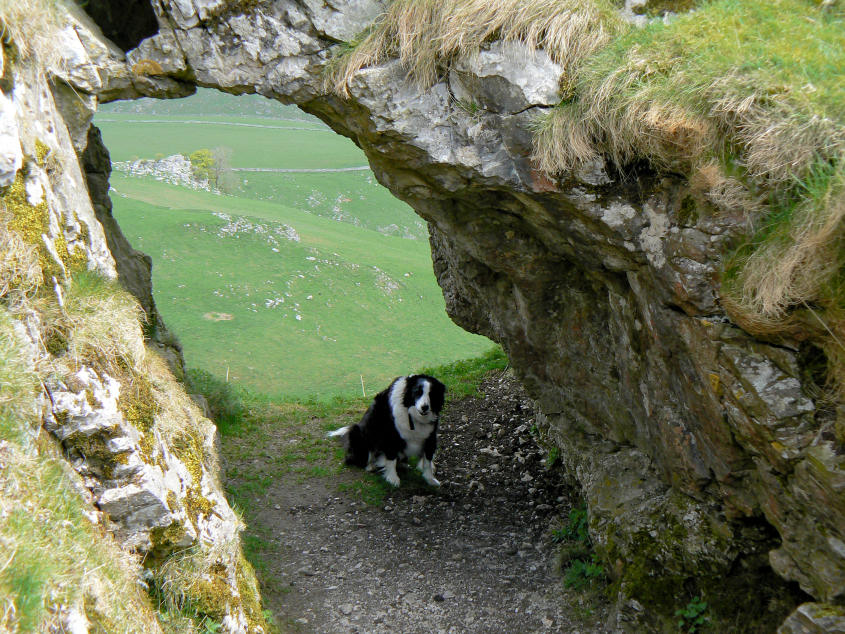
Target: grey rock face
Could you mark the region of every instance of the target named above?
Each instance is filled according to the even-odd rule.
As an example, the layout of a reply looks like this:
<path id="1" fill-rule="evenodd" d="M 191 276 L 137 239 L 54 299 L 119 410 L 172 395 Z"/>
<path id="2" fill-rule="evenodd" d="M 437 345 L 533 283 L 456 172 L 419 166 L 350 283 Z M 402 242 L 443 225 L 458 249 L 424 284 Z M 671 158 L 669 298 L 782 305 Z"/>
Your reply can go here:
<path id="1" fill-rule="evenodd" d="M 600 163 L 556 179 L 537 171 L 529 160 L 535 116 L 554 103 L 559 70 L 544 54 L 500 42 L 489 43 L 476 58 L 457 60 L 437 84 L 421 92 L 397 60 L 361 70 L 349 83 L 350 99 L 323 94 L 321 74 L 335 42 L 357 32 L 384 7 L 378 2 L 263 1 L 241 6 L 214 0 L 166 0 L 156 4 L 160 33 L 142 42 L 124 62 L 93 35 L 79 38 L 103 78 L 100 88 L 80 70 L 75 81 L 91 86 L 87 92 L 104 100 L 143 94 L 184 95 L 192 82 L 235 93 L 254 92 L 302 106 L 363 147 L 379 180 L 429 222 L 434 267 L 452 318 L 463 327 L 501 342 L 565 454 L 569 469 L 583 488 L 591 513 L 591 532 L 621 590 L 615 627 L 637 630 L 644 611 L 624 596 L 646 597 L 655 579 L 663 579 L 671 602 L 681 601 L 684 581 L 699 580 L 718 592 L 721 580 L 736 565 L 764 576 L 766 554 L 777 572 L 821 601 L 842 601 L 845 584 L 845 466 L 823 413 L 817 410 L 800 367 L 797 345 L 773 346 L 751 338 L 729 320 L 718 301 L 723 252 L 742 229 L 734 211 L 714 215 L 699 205 L 692 215 L 689 183 L 646 170 L 623 175 Z M 754 575 L 749 573 L 746 587 L 755 587 Z"/>
<path id="2" fill-rule="evenodd" d="M 47 388 L 34 404 L 45 429 L 56 437 L 77 475 L 83 498 L 94 504 L 85 514 L 114 532 L 123 548 L 149 556 L 148 565 L 178 549 L 194 545 L 218 579 L 207 575 L 206 583 L 214 584 L 216 605 L 211 606 L 226 632 L 263 632 L 252 570 L 242 567 L 239 534 L 243 526 L 226 501 L 218 477 L 216 431 L 153 354 L 133 370 L 132 381 L 150 383 L 150 412 L 141 420 L 131 419 L 119 402 L 133 393 L 126 378 L 110 376 L 101 367 L 100 360 L 69 359 L 45 350 L 46 330 L 55 323 L 71 276 L 85 269 L 113 280 L 117 277 L 137 295 L 148 315 L 156 317 L 149 280 L 149 260 L 131 249 L 111 217 L 108 196 L 109 159 L 90 121 L 99 100 L 153 94 L 185 95 L 195 88 L 177 79 L 139 74 L 128 65 L 122 52 L 104 40 L 90 21 L 71 2 L 67 19 L 54 35 L 68 58 L 56 68 L 44 68 L 37 59 L 22 57 L 2 66 L 4 80 L 0 92 L 0 198 L 7 223 L 36 254 L 45 281 L 39 301 L 12 308 L 21 312 L 15 325 L 32 343 L 32 363 L 41 373 Z M 135 327 L 140 358 L 144 349 L 140 325 L 124 314 L 127 327 Z M 64 620 L 84 629 L 86 620 L 70 616 Z M 177 371 L 182 359 L 169 348 L 171 360 Z M 157 623 L 151 622 L 148 631 L 159 631 Z"/>
<path id="3" fill-rule="evenodd" d="M 171 549 L 188 546 L 196 541 L 197 533 L 183 505 L 188 489 L 201 483 L 194 483 L 186 466 L 168 451 L 160 451 L 159 460 L 144 454 L 140 442 L 142 433 L 126 419 L 117 406 L 121 388 L 118 381 L 106 375 L 101 377 L 90 368 L 83 368 L 74 376 L 76 392 L 60 385 L 51 391 L 53 405 L 51 417 L 47 419 L 46 426 L 62 443 L 77 471 L 83 476 L 99 507 L 118 527 L 118 533 L 126 546 L 140 552 L 149 552 L 156 546 Z M 154 544 L 154 529 L 170 529 L 166 543 Z M 163 444 L 158 436 L 158 447 Z"/>
<path id="4" fill-rule="evenodd" d="M 806 603 L 797 608 L 781 626 L 778 630 L 778 634 L 836 634 L 845 633 L 845 610 L 841 606 L 837 606 L 813 603 Z"/>
<path id="5" fill-rule="evenodd" d="M 0 94 L 0 186 L 10 186 L 14 180 L 17 172 L 21 167 L 23 157 L 19 137 L 17 122 L 12 102 L 4 96 Z"/>
<path id="6" fill-rule="evenodd" d="M 450 81 L 452 92 L 457 100 L 466 100 L 467 106 L 476 103 L 471 99 L 478 99 L 481 107 L 497 114 L 514 114 L 535 106 L 555 106 L 560 100 L 558 81 L 563 69 L 551 60 L 546 52 L 533 50 L 518 42 L 495 41 L 484 46 L 478 54 L 467 60 L 459 60 L 452 70 Z"/>

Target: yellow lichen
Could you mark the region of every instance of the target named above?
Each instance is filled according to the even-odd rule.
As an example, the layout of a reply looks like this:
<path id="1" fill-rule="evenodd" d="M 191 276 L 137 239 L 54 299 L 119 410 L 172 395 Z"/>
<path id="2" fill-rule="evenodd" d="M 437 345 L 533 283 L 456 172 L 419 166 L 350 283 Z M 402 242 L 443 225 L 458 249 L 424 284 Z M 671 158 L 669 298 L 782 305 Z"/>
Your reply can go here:
<path id="1" fill-rule="evenodd" d="M 102 404 L 100 402 L 96 397 L 92 389 L 89 387 L 85 389 L 86 399 L 89 405 L 94 409 L 98 409 L 102 408 Z"/>
<path id="2" fill-rule="evenodd" d="M 88 255 L 84 246 L 90 247 L 91 243 L 90 236 L 90 231 L 87 223 L 79 218 L 78 214 L 74 211 L 74 219 L 80 228 L 73 245 L 68 264 L 68 268 L 72 271 L 87 269 L 88 259 Z"/>
<path id="3" fill-rule="evenodd" d="M 27 243 L 36 247 L 44 281 L 48 281 L 54 276 L 60 279 L 65 277 L 65 265 L 77 261 L 79 257 L 72 257 L 68 250 L 66 239 L 61 232 L 52 241 L 55 251 L 55 255 L 48 249 L 42 236 L 50 236 L 50 212 L 46 197 L 42 197 L 42 201 L 34 205 L 30 203 L 26 189 L 26 179 L 31 164 L 19 170 L 13 183 L 0 194 L 2 205 L 11 215 L 8 228 L 16 233 Z M 46 160 L 49 150 L 46 146 L 36 142 L 36 162 L 39 166 Z"/>
<path id="4" fill-rule="evenodd" d="M 186 536 L 186 531 L 182 523 L 175 521 L 165 527 L 155 527 L 150 532 L 150 539 L 154 548 L 159 548 L 164 547 L 170 551 L 174 545 L 179 543 Z"/>
<path id="5" fill-rule="evenodd" d="M 148 380 L 140 375 L 135 375 L 124 381 L 118 402 L 118 407 L 128 421 L 146 436 L 152 437 L 151 431 L 155 423 L 155 419 L 161 409 L 155 398 L 152 387 Z"/>
<path id="6" fill-rule="evenodd" d="M 236 581 L 241 599 L 241 603 L 248 623 L 248 631 L 268 630 L 267 623 L 261 608 L 261 599 L 257 581 L 254 570 L 243 554 L 239 550 L 236 568 Z"/>
<path id="7" fill-rule="evenodd" d="M 198 493 L 200 487 L 192 487 L 187 489 L 185 496 L 185 506 L 192 523 L 196 523 L 197 518 L 201 515 L 208 516 L 215 507 L 215 503 Z"/>
<path id="8" fill-rule="evenodd" d="M 192 522 L 196 523 L 196 519 L 201 515 L 208 515 L 215 506 L 214 502 L 201 495 L 201 485 L 203 474 L 203 459 L 204 455 L 201 442 L 192 433 L 181 433 L 173 439 L 171 448 L 174 454 L 186 467 L 192 479 L 192 486 L 187 489 L 185 497 L 186 510 Z"/>
<path id="9" fill-rule="evenodd" d="M 26 169 L 19 170 L 13 183 L 7 187 L 1 197 L 4 205 L 11 214 L 12 218 L 9 224 L 10 229 L 14 230 L 28 243 L 43 248 L 42 234 L 48 233 L 49 227 L 49 212 L 46 199 L 37 205 L 30 204 L 27 197 L 25 181 Z"/>
<path id="10" fill-rule="evenodd" d="M 35 151 L 36 161 L 38 165 L 42 168 L 46 166 L 47 162 L 47 158 L 51 151 L 49 147 L 38 138 L 35 143 Z"/>
<path id="11" fill-rule="evenodd" d="M 201 444 L 197 438 L 192 434 L 188 433 L 181 433 L 172 440 L 172 449 L 175 456 L 184 463 L 192 479 L 194 486 L 199 486 L 202 479 L 203 465 L 203 453 Z"/>
<path id="12" fill-rule="evenodd" d="M 87 254 L 83 248 L 77 245 L 76 244 L 69 254 L 66 264 L 67 268 L 72 272 L 87 269 L 88 259 Z"/>
<path id="13" fill-rule="evenodd" d="M 133 73 L 137 75 L 154 76 L 163 75 L 164 71 L 160 64 L 154 60 L 142 59 L 133 65 L 132 68 Z"/>

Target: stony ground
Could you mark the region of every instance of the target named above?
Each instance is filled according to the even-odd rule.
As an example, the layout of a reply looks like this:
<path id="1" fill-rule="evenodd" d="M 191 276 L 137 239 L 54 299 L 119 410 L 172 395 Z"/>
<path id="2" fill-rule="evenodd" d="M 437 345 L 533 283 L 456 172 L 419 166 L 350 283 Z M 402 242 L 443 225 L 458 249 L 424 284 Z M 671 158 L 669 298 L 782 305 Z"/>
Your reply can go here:
<path id="1" fill-rule="evenodd" d="M 361 471 L 345 467 L 328 477 L 304 477 L 295 471 L 272 478 L 245 510 L 250 527 L 245 536 L 253 561 L 257 561 L 266 606 L 274 612 L 282 630 L 309 632 L 601 632 L 602 608 L 574 591 L 566 591 L 555 568 L 555 550 L 550 531 L 560 527 L 574 503 L 557 465 L 547 468 L 547 451 L 537 444 L 532 418 L 532 405 L 511 376 L 497 372 L 482 383 L 483 398 L 468 397 L 448 404 L 441 421 L 440 446 L 435 462 L 442 488 L 428 488 L 415 472 L 401 472 L 402 486 L 386 492 Z M 238 487 L 273 454 L 256 457 L 224 446 L 230 473 L 238 474 L 229 484 Z"/>

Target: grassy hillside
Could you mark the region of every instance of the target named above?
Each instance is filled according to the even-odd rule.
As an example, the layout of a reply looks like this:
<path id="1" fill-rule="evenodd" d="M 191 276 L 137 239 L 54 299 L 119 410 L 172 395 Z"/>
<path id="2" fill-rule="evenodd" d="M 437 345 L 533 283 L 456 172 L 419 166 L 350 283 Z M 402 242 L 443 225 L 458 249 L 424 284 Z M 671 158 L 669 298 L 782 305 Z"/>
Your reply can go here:
<path id="1" fill-rule="evenodd" d="M 478 356 L 492 345 L 488 340 L 462 331 L 447 318 L 443 297 L 434 279 L 424 223 L 405 205 L 392 197 L 368 171 L 292 173 L 240 172 L 241 182 L 233 195 L 218 195 L 115 172 L 112 176 L 114 213 L 132 245 L 152 255 L 155 298 L 166 321 L 183 343 L 187 364 L 260 392 L 286 398 L 361 393 L 362 377 L 368 394 L 382 387 L 392 377 L 418 367 Z M 100 112 L 97 120 L 114 161 L 147 158 L 220 145 L 232 148 L 232 166 L 322 169 L 366 165 L 366 159 L 356 147 L 312 118 L 294 121 L 280 105 L 272 119 L 252 116 L 253 106 L 239 98 L 202 91 L 200 105 L 186 106 L 186 116 L 147 111 L 136 102 Z M 249 116 L 231 114 L 233 101 L 241 104 Z M 147 107 L 156 111 L 160 104 L 150 101 Z"/>
<path id="2" fill-rule="evenodd" d="M 189 154 L 197 149 L 222 147 L 231 151 L 231 167 L 236 168 L 331 170 L 368 167 L 366 157 L 352 142 L 337 135 L 317 119 L 298 110 L 254 95 L 237 97 L 210 90 L 202 89 L 192 98 L 164 102 L 150 99 L 103 105 L 95 122 L 101 128 L 113 162 L 160 158 L 175 154 Z M 239 197 L 277 202 L 322 216 L 395 235 L 427 240 L 425 224 L 408 206 L 396 199 L 376 181 L 370 170 L 302 173 L 236 171 L 232 194 Z"/>
<path id="3" fill-rule="evenodd" d="M 366 159 L 358 148 L 350 142 L 337 138 L 336 134 L 320 122 L 284 121 L 251 118 L 212 116 L 175 117 L 171 116 L 140 117 L 136 115 L 115 114 L 102 115 L 97 118 L 97 124 L 109 140 L 108 146 L 113 161 L 123 161 L 135 158 L 153 158 L 157 154 L 169 155 L 189 152 L 199 148 L 227 147 L 232 149 L 232 167 L 293 168 L 338 168 L 368 165 Z"/>

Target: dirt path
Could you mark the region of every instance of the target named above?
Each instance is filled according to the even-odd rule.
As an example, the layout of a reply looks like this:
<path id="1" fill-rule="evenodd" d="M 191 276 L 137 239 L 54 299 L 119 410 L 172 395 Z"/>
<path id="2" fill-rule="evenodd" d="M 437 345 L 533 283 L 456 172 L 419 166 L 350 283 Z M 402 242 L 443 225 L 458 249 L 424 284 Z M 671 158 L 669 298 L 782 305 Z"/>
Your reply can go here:
<path id="1" fill-rule="evenodd" d="M 584 607 L 581 595 L 564 590 L 559 576 L 554 571 L 554 549 L 550 533 L 570 511 L 572 501 L 557 468 L 546 469 L 545 452 L 532 437 L 532 406 L 513 378 L 496 374 L 483 383 L 484 398 L 467 398 L 449 403 L 441 423 L 440 446 L 435 463 L 442 488 L 428 488 L 415 472 L 400 473 L 402 487 L 389 491 L 378 505 L 368 504 L 360 494 L 362 482 L 365 496 L 379 493 L 361 471 L 345 468 L 330 477 L 307 477 L 291 472 L 266 482 L 266 488 L 249 500 L 247 542 L 262 581 L 264 599 L 284 630 L 308 632 L 596 632 L 601 609 Z M 230 484 L 241 487 L 267 458 L 255 458 L 225 447 L 230 472 L 237 474 Z"/>

